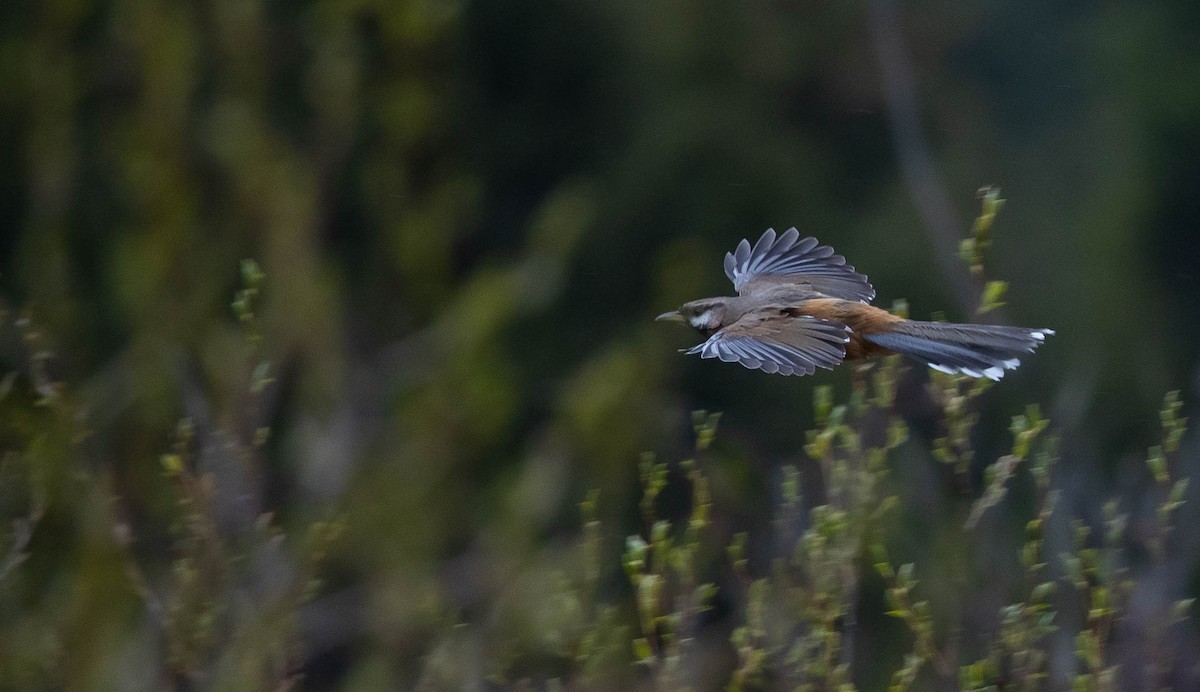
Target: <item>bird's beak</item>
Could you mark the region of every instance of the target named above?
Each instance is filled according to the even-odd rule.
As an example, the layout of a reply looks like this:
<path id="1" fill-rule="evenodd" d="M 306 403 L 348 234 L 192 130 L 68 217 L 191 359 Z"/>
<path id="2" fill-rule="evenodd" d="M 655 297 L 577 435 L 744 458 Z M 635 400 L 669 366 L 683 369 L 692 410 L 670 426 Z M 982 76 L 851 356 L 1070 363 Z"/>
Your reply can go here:
<path id="1" fill-rule="evenodd" d="M 685 322 L 686 318 L 681 313 L 676 310 L 674 310 L 662 314 L 656 317 L 654 321 L 662 321 Z"/>

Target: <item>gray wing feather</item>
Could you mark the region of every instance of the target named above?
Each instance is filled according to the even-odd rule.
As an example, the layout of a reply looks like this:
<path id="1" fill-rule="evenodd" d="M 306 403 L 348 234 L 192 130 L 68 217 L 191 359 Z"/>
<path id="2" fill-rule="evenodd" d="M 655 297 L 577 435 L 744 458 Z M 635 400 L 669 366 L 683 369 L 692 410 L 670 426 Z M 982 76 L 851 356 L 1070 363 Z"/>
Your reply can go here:
<path id="1" fill-rule="evenodd" d="M 751 325 L 734 324 L 716 333 L 706 341 L 688 350 L 688 354 L 697 354 L 706 359 L 718 359 L 724 362 L 737 362 L 750 369 L 759 369 L 771 374 L 794 375 L 812 374 L 818 367 L 830 369 L 842 362 L 848 337 L 848 328 L 841 324 L 811 317 L 787 318 L 785 329 L 768 328 L 756 318 Z"/>
<path id="2" fill-rule="evenodd" d="M 725 273 L 741 295 L 753 293 L 758 286 L 784 283 L 809 284 L 813 290 L 832 297 L 869 302 L 874 298 L 875 292 L 866 276 L 858 272 L 829 246 L 821 245 L 812 236 L 800 240 L 798 229 L 790 228 L 778 237 L 774 229 L 768 229 L 752 247 L 744 238 L 732 252 L 726 254 L 724 261 Z"/>

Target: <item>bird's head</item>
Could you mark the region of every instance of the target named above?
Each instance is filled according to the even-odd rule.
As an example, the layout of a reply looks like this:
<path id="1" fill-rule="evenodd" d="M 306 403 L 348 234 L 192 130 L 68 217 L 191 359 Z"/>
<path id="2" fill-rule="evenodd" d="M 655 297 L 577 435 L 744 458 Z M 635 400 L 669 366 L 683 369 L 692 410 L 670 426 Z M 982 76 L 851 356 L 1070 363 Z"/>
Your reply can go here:
<path id="1" fill-rule="evenodd" d="M 722 298 L 707 298 L 686 303 L 676 310 L 664 313 L 656 318 L 656 321 L 670 321 L 685 322 L 698 331 L 706 335 L 710 335 L 725 325 L 726 299 Z"/>

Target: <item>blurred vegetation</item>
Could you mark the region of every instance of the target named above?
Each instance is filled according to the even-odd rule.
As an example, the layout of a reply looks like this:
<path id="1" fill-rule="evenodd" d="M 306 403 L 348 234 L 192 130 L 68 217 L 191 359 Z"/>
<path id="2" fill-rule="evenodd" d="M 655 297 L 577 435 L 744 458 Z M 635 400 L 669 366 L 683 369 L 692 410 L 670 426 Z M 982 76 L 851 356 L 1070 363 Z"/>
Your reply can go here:
<path id="1" fill-rule="evenodd" d="M 1200 521 L 1194 486 L 1200 452 L 1181 422 L 1196 397 L 1200 171 L 1200 15 L 1190 3 L 1026 4 L 719 2 L 259 0 L 16 0 L 0 3 L 0 647 L 0 689 L 479 689 L 491 686 L 659 687 L 974 688 L 1194 689 L 1199 641 L 1188 601 L 1200 587 L 1200 534 L 1170 530 Z M 741 237 L 792 224 L 834 246 L 912 315 L 1054 327 L 1059 335 L 996 387 L 887 363 L 794 380 L 679 356 L 691 337 L 650 320 L 683 300 L 729 292 L 718 261 Z M 1008 204 L 989 191 L 972 227 L 971 196 L 988 181 L 1003 185 Z"/>

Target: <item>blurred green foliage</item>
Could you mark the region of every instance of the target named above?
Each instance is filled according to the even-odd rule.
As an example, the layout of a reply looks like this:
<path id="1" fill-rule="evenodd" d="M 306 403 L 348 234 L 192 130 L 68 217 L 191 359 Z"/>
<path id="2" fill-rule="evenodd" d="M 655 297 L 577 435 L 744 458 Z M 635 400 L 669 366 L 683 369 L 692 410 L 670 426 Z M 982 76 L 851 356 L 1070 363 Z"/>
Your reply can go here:
<path id="1" fill-rule="evenodd" d="M 1197 373 L 1200 146 L 1200 16 L 1190 3 L 906 4 L 886 31 L 904 47 L 940 196 L 951 201 L 970 267 L 937 260 L 945 250 L 918 210 L 930 191 L 905 178 L 872 21 L 886 0 L 861 3 L 362 0 L 10 0 L 0 4 L 0 670 L 0 689 L 451 688 L 558 677 L 604 687 L 673 679 L 654 667 L 674 654 L 651 620 L 682 612 L 706 633 L 697 655 L 751 687 L 778 632 L 766 622 L 784 582 L 766 583 L 772 563 L 807 532 L 827 444 L 840 444 L 863 384 L 849 368 L 807 380 L 775 378 L 678 355 L 691 337 L 652 323 L 652 316 L 685 300 L 729 291 L 718 261 L 741 237 L 793 225 L 831 244 L 874 280 L 884 305 L 908 297 L 912 314 L 1055 327 L 1059 336 L 997 387 L 910 372 L 881 384 L 899 422 L 860 447 L 892 450 L 867 464 L 880 499 L 895 496 L 885 553 L 917 576 L 881 575 L 843 524 L 824 513 L 813 535 L 858 558 L 861 583 L 830 592 L 859 606 L 854 660 L 881 663 L 843 671 L 864 690 L 885 687 L 898 668 L 926 675 L 941 656 L 940 685 L 991 685 L 1034 636 L 1049 638 L 1045 659 L 1010 665 L 1105 677 L 1110 666 L 1162 654 L 1162 681 L 1195 682 L 1170 666 L 1199 645 L 1190 623 L 1156 647 L 1151 625 L 1200 586 L 1200 537 L 1166 528 L 1200 520 L 1191 485 L 1199 455 L 1181 422 Z M 1120 555 L 1081 566 L 1074 621 L 1054 622 L 1080 641 L 1038 630 L 1057 555 Z M 697 465 L 667 464 L 654 520 L 696 529 L 658 543 L 646 521 L 638 460 L 645 451 Z M 667 567 L 630 568 L 628 535 L 676 559 L 670 602 L 633 607 Z M 724 410 L 719 438 L 693 450 L 691 410 Z M 974 191 L 995 181 L 1011 201 L 998 207 L 968 223 Z M 927 600 L 931 620 L 885 617 L 884 598 Z M 965 630 L 959 652 L 942 651 L 954 613 Z M 955 667 L 1002 640 L 1006 659 Z M 696 519 L 695 477 L 702 471 L 711 513 Z M 1029 409 L 1010 450 L 1005 425 L 1032 400 Z M 1184 387 L 1163 409 L 1161 434 L 1151 413 L 1170 387 Z M 841 635 L 827 602 L 815 630 Z M 1019 566 L 1003 561 L 1025 552 L 1051 556 Z M 821 650 L 836 659 L 845 643 L 824 639 Z M 1052 419 L 1055 452 L 1039 449 Z"/>

